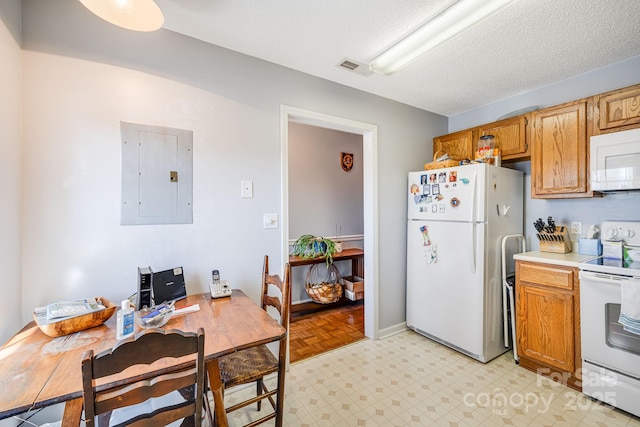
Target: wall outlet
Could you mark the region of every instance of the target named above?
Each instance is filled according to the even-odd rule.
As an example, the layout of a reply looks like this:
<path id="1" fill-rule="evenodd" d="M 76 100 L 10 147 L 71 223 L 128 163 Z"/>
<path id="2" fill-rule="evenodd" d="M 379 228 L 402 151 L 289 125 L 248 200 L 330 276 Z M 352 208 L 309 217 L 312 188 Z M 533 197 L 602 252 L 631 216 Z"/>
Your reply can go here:
<path id="1" fill-rule="evenodd" d="M 582 223 L 580 222 L 571 222 L 571 226 L 570 233 L 573 235 L 581 235 L 582 233 Z"/>
<path id="2" fill-rule="evenodd" d="M 242 180 L 241 183 L 241 197 L 244 198 L 252 198 L 253 196 L 253 182 L 250 180 Z"/>

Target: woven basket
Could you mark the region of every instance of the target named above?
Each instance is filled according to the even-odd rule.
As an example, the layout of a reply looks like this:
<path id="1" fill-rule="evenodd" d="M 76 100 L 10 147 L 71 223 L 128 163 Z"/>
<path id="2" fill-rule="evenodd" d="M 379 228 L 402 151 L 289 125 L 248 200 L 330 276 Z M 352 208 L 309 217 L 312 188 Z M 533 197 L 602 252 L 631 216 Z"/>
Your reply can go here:
<path id="1" fill-rule="evenodd" d="M 436 161 L 436 159 L 441 155 L 445 153 L 441 150 L 438 150 L 434 155 L 434 161 L 430 163 L 424 164 L 424 170 L 428 170 L 445 168 L 452 167 L 460 165 L 460 161 L 456 160 L 448 159 L 450 160 Z"/>
<path id="2" fill-rule="evenodd" d="M 321 264 L 315 264 L 308 270 L 305 282 L 305 289 L 310 298 L 315 302 L 323 304 L 327 304 L 337 302 L 342 297 L 343 291 L 341 283 L 341 279 L 339 271 L 333 263 L 327 264 L 323 263 Z M 326 272 L 322 270 L 326 267 Z"/>

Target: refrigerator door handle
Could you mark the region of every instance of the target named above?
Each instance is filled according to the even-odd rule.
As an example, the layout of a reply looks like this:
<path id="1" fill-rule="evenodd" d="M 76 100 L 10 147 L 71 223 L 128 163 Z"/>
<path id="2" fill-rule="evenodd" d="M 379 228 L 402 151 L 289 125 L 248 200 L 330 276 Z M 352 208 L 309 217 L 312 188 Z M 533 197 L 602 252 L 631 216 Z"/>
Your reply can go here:
<path id="1" fill-rule="evenodd" d="M 477 241 L 476 237 L 477 231 L 477 225 L 474 221 L 472 224 L 472 235 L 471 256 L 471 272 L 474 273 L 476 272 L 476 249 Z"/>
<path id="2" fill-rule="evenodd" d="M 471 218 L 471 222 L 475 224 L 476 220 L 476 215 L 478 207 L 477 205 L 478 201 L 477 190 L 477 173 L 474 172 L 473 177 L 472 190 L 471 195 L 472 193 L 472 201 L 471 205 L 472 207 Z"/>
<path id="3" fill-rule="evenodd" d="M 477 231 L 476 230 L 477 225 L 476 222 L 476 213 L 478 208 L 477 204 L 478 200 L 477 193 L 477 173 L 474 172 L 473 176 L 472 193 L 472 210 L 471 214 L 472 232 L 471 258 L 471 269 L 472 273 L 476 273 L 476 246 L 477 242 L 476 235 Z"/>

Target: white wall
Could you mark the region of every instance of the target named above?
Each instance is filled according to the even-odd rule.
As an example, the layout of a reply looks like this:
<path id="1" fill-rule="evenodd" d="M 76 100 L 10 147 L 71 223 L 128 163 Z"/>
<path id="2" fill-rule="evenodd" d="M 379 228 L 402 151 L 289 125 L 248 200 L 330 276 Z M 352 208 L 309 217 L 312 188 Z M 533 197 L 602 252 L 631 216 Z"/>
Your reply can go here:
<path id="1" fill-rule="evenodd" d="M 262 212 L 278 212 L 279 200 L 269 196 L 268 183 L 277 176 L 279 153 L 255 142 L 264 139 L 270 116 L 241 103 L 221 101 L 220 97 L 200 89 L 131 70 L 80 60 L 24 51 L 25 151 L 24 274 L 25 309 L 57 299 L 101 295 L 118 302 L 136 290 L 136 266 L 150 265 L 156 271 L 183 265 L 189 293 L 207 290 L 211 270 L 216 268 L 236 286 L 250 288 L 253 282 L 258 283 L 262 260 L 257 254 L 278 252 L 278 230 L 262 230 Z M 120 120 L 192 130 L 194 134 L 193 165 L 194 220 L 189 225 L 120 226 L 120 143 L 119 124 Z M 254 179 L 256 195 L 251 199 L 240 199 L 240 179 Z M 257 288 L 247 290 L 255 294 Z"/>
<path id="2" fill-rule="evenodd" d="M 280 231 L 262 229 L 263 212 L 280 212 L 280 106 L 285 105 L 378 125 L 378 177 L 380 263 L 379 268 L 379 327 L 383 329 L 402 324 L 405 319 L 405 254 L 400 248 L 405 247 L 405 188 L 407 171 L 418 169 L 431 155 L 431 138 L 446 131 L 446 118 L 207 44 L 167 31 L 145 34 L 133 33 L 106 24 L 91 15 L 76 1 L 23 0 L 24 70 L 25 214 L 23 218 L 23 289 L 22 320 L 27 322 L 34 305 L 62 298 L 97 295 L 117 300 L 135 291 L 137 266 L 150 265 L 157 270 L 183 265 L 189 292 L 206 290 L 212 268 L 219 269 L 223 277 L 258 301 L 262 256 L 268 253 L 274 266 L 281 266 Z M 194 221 L 192 225 L 119 226 L 120 178 L 119 120 L 194 130 Z M 240 199 L 240 180 L 254 180 L 254 199 Z"/>
<path id="3" fill-rule="evenodd" d="M 22 144 L 22 100 L 21 87 L 22 57 L 20 33 L 20 12 L 19 1 L 6 1 L 0 14 L 0 64 L 0 119 L 0 169 L 2 173 L 0 220 L 0 234 L 2 241 L 0 248 L 0 269 L 2 276 L 3 307 L 0 311 L 0 345 L 13 335 L 23 324 L 20 314 L 21 296 L 21 226 L 23 149 Z"/>
<path id="4" fill-rule="evenodd" d="M 495 121 L 499 117 L 512 111 L 530 106 L 548 107 L 573 100 L 640 83 L 640 56 L 628 60 L 507 99 L 503 100 L 472 111 L 449 117 L 449 132 L 460 130 Z M 528 249 L 536 250 L 540 247 L 532 224 L 538 217 L 546 221 L 548 216 L 553 216 L 557 224 L 569 225 L 573 221 L 581 221 L 583 225 L 583 234 L 572 236 L 573 240 L 584 237 L 589 225 L 598 225 L 605 220 L 640 220 L 640 192 L 630 192 L 614 194 L 608 194 L 601 198 L 547 200 L 530 198 L 531 173 L 529 161 L 506 165 L 521 170 L 525 173 L 525 215 L 524 222 Z M 577 243 L 573 249 L 577 251 Z"/>

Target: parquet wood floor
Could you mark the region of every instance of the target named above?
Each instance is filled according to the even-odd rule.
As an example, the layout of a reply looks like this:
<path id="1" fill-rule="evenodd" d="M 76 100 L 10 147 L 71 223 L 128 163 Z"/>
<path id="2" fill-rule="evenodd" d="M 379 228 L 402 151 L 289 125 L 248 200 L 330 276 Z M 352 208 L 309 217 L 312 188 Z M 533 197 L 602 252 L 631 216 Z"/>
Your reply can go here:
<path id="1" fill-rule="evenodd" d="M 364 331 L 364 307 L 363 300 L 344 306 L 307 314 L 297 314 L 292 317 L 290 324 L 290 364 L 352 343 L 365 338 Z"/>

